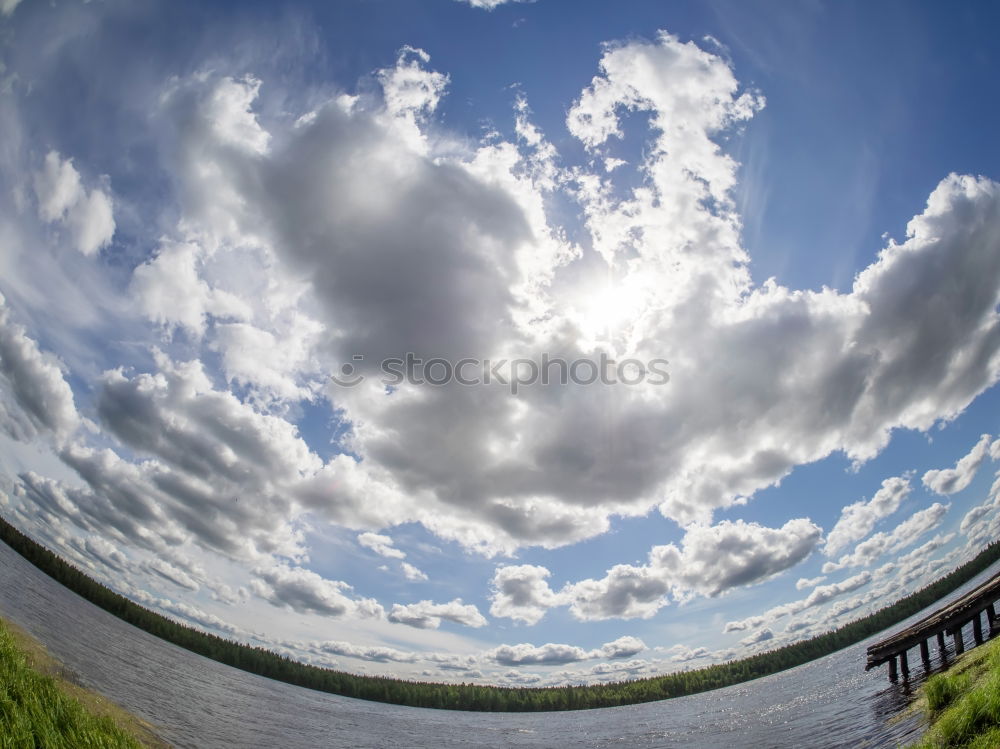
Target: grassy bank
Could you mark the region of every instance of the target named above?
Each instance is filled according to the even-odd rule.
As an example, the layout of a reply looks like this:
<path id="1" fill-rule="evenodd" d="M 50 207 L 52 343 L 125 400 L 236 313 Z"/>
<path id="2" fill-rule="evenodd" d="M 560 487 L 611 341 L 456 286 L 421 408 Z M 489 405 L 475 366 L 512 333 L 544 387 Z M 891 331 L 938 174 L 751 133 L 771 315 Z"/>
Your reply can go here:
<path id="1" fill-rule="evenodd" d="M 962 655 L 947 672 L 933 676 L 924 685 L 919 701 L 931 721 L 930 727 L 920 742 L 913 749 L 934 749 L 946 747 L 968 747 L 974 749 L 994 749 L 1000 746 L 1000 640 L 995 640 Z"/>
<path id="2" fill-rule="evenodd" d="M 65 679 L 64 670 L 45 650 L 43 646 L 14 625 L 0 619 L 0 749 L 42 748 L 47 749 L 140 749 L 144 747 L 166 747 L 142 721 L 106 699 Z"/>
<path id="3" fill-rule="evenodd" d="M 548 711 L 599 708 L 641 703 L 699 693 L 755 679 L 803 664 L 856 643 L 899 622 L 938 601 L 1000 559 L 1000 541 L 983 549 L 974 559 L 918 591 L 878 611 L 816 637 L 740 659 L 696 669 L 635 680 L 588 685 L 530 688 L 409 681 L 389 677 L 360 675 L 301 663 L 269 650 L 194 629 L 141 606 L 101 584 L 0 518 L 0 539 L 50 577 L 111 614 L 155 636 L 216 661 L 258 675 L 312 689 L 350 697 L 417 707 L 481 711 Z"/>

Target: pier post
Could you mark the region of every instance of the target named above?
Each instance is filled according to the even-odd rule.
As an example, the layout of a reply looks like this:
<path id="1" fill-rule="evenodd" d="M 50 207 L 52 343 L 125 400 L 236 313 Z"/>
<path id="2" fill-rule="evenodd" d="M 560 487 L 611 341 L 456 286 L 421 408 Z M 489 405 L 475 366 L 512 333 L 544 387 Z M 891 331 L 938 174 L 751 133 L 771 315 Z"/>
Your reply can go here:
<path id="1" fill-rule="evenodd" d="M 938 647 L 940 654 L 944 657 L 946 653 L 945 635 L 943 631 L 937 632 L 937 639 Z"/>
<path id="2" fill-rule="evenodd" d="M 888 663 L 889 669 L 889 675 L 890 681 L 895 682 L 898 680 L 896 658 L 894 656 L 889 659 Z"/>
<path id="3" fill-rule="evenodd" d="M 900 663 L 900 668 L 904 681 L 907 681 L 909 678 L 909 669 L 907 657 L 907 653 L 904 649 L 899 655 Z"/>
<path id="4" fill-rule="evenodd" d="M 997 627 L 997 614 L 995 608 L 995 603 L 991 603 L 985 609 L 989 625 L 989 636 L 992 637 Z"/>
<path id="5" fill-rule="evenodd" d="M 964 651 L 964 644 L 962 634 L 962 625 L 959 625 L 952 630 L 955 650 L 956 655 L 961 655 Z"/>
<path id="6" fill-rule="evenodd" d="M 922 662 L 926 671 L 929 671 L 931 666 L 929 650 L 928 644 L 926 640 L 920 641 L 920 653 Z"/>
<path id="7" fill-rule="evenodd" d="M 983 642 L 983 633 L 981 619 L 981 612 L 977 612 L 973 619 L 972 618 L 974 638 L 977 645 L 981 645 Z"/>

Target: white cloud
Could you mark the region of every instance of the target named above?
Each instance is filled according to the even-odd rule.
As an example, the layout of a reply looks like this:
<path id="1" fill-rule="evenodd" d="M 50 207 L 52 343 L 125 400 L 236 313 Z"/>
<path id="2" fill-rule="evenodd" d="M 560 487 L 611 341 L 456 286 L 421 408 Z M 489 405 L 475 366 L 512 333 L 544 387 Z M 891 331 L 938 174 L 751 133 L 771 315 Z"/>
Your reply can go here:
<path id="1" fill-rule="evenodd" d="M 832 556 L 848 545 L 865 537 L 872 531 L 879 520 L 895 512 L 911 490 L 909 480 L 904 477 L 892 477 L 884 480 L 880 488 L 868 502 L 861 501 L 844 507 L 836 524 L 828 535 L 824 549 L 825 554 Z"/>
<path id="2" fill-rule="evenodd" d="M 641 639 L 631 636 L 622 636 L 616 640 L 605 644 L 601 646 L 600 651 L 603 656 L 607 658 L 626 658 L 631 657 L 647 649 L 647 647 Z"/>
<path id="3" fill-rule="evenodd" d="M 128 596 L 142 605 L 159 610 L 184 624 L 189 626 L 193 624 L 203 629 L 219 631 L 229 635 L 246 636 L 246 632 L 240 628 L 225 621 L 219 617 L 193 605 L 151 595 L 145 591 L 137 589 L 128 590 Z"/>
<path id="4" fill-rule="evenodd" d="M 563 600 L 551 590 L 547 581 L 551 573 L 548 569 L 535 565 L 520 565 L 498 567 L 492 581 L 491 605 L 490 613 L 498 617 L 506 617 L 532 626 L 544 617 L 549 608 L 559 604 Z"/>
<path id="5" fill-rule="evenodd" d="M 17 440 L 30 441 L 42 434 L 53 434 L 59 442 L 69 437 L 81 422 L 75 406 L 73 392 L 63 376 L 64 368 L 56 357 L 40 350 L 35 340 L 28 336 L 24 327 L 14 322 L 4 297 L 0 295 L 0 384 L 0 427 Z"/>
<path id="6" fill-rule="evenodd" d="M 419 582 L 429 580 L 428 575 L 410 563 L 402 562 L 401 565 L 405 578 L 410 581 L 415 582 Z"/>
<path id="7" fill-rule="evenodd" d="M 179 587 L 184 588 L 193 592 L 197 592 L 200 588 L 199 584 L 189 574 L 175 566 L 164 560 L 158 559 L 153 559 L 143 565 L 143 569 L 150 572 L 159 577 L 170 582 Z"/>
<path id="8" fill-rule="evenodd" d="M 378 78 L 382 86 L 387 110 L 391 115 L 409 118 L 422 118 L 431 114 L 436 108 L 449 82 L 449 76 L 426 70 L 421 66 L 431 59 L 425 51 L 407 46 L 401 49 L 395 67 L 378 71 Z"/>
<path id="9" fill-rule="evenodd" d="M 38 216 L 49 223 L 60 222 L 70 231 L 76 248 L 85 255 L 92 255 L 110 243 L 115 230 L 111 198 L 104 190 L 96 188 L 88 191 L 82 185 L 80 176 L 70 159 L 63 160 L 59 153 L 51 150 L 46 156 L 41 170 L 34 174 L 33 186 L 38 203 Z"/>
<path id="10" fill-rule="evenodd" d="M 540 646 L 536 646 L 526 643 L 514 645 L 501 645 L 486 654 L 487 657 L 502 665 L 512 666 L 531 665 L 552 665 L 570 663 L 589 659 L 593 656 L 587 651 L 577 646 L 549 643 Z"/>
<path id="11" fill-rule="evenodd" d="M 743 631 L 757 628 L 764 624 L 773 622 L 781 617 L 802 613 L 808 609 L 823 605 L 834 599 L 871 583 L 873 576 L 871 572 L 865 571 L 839 582 L 818 586 L 805 598 L 773 607 L 761 615 L 757 615 L 741 620 L 727 622 L 723 630 L 724 633 Z"/>
<path id="12" fill-rule="evenodd" d="M 868 566 L 885 554 L 904 548 L 912 544 L 921 536 L 941 524 L 950 505 L 935 503 L 929 507 L 914 514 L 891 531 L 877 533 L 870 538 L 858 544 L 851 553 L 843 556 L 836 562 L 826 562 L 822 569 L 825 574 L 845 567 Z"/>
<path id="13" fill-rule="evenodd" d="M 772 578 L 804 561 L 821 541 L 821 529 L 803 517 L 774 529 L 737 519 L 712 523 L 715 511 L 738 508 L 798 467 L 839 452 L 858 464 L 875 457 L 897 429 L 925 430 L 955 416 L 997 379 L 1000 189 L 992 180 L 950 175 L 935 188 L 922 212 L 846 290 L 801 291 L 752 279 L 732 190 L 739 172 L 730 138 L 764 103 L 756 92 L 742 89 L 725 58 L 664 34 L 605 46 L 599 72 L 568 111 L 567 126 L 594 160 L 567 167 L 519 98 L 511 141 L 496 133 L 478 143 L 447 130 L 436 113 L 450 81 L 421 50 L 405 48 L 392 66 L 374 74 L 382 93 L 361 86 L 358 95 L 287 91 L 255 78 L 203 71 L 169 82 L 150 115 L 149 141 L 167 190 L 161 209 L 134 205 L 51 151 L 32 180 L 38 217 L 85 254 L 94 255 L 114 237 L 116 217 L 138 208 L 151 232 L 134 246 L 157 251 L 121 264 L 138 319 L 108 345 L 113 368 L 98 378 L 89 373 L 98 354 L 72 375 L 4 316 L 0 337 L 5 430 L 25 440 L 52 434 L 75 483 L 24 470 L 9 493 L 28 518 L 55 538 L 67 528 L 151 553 L 184 546 L 254 570 L 253 592 L 275 605 L 335 618 L 386 618 L 380 604 L 306 568 L 308 529 L 330 522 L 377 541 L 367 548 L 403 560 L 384 530 L 408 522 L 488 556 L 537 545 L 551 550 L 607 532 L 615 518 L 641 517 L 654 508 L 683 527 L 683 540 L 651 549 L 644 563 L 614 565 L 604 574 L 552 588 L 549 568 L 533 565 L 501 566 L 493 575 L 490 613 L 533 626 L 557 605 L 583 620 L 653 616 L 670 602 L 717 594 Z M 515 398 L 502 388 L 401 387 L 389 394 L 375 376 L 377 361 L 407 351 L 425 356 L 500 358 L 539 352 L 670 359 L 670 383 L 662 388 L 527 388 Z M 865 538 L 904 501 L 907 480 L 897 477 L 869 500 L 845 507 L 825 546 L 830 556 Z M 947 507 L 936 504 L 891 531 L 868 538 L 830 567 L 863 565 L 905 547 L 939 524 Z M 731 631 L 755 630 L 883 578 L 880 570 L 826 586 L 821 577 L 800 581 L 810 596 L 732 624 Z M 554 665 L 566 658 L 624 658 L 642 642 L 623 638 L 594 651 L 567 645 L 504 645 L 503 660 Z M 393 606 L 388 619 L 435 629 L 444 619 L 479 627 L 479 609 L 456 600 Z M 140 572 L 233 599 L 240 582 L 216 590 L 192 570 L 167 557 Z M 93 387 L 94 431 L 83 436 L 69 381 Z M 626 164 L 616 149 L 628 114 L 651 127 Z M 367 381 L 355 389 L 338 388 L 325 378 L 356 354 Z M 996 536 L 992 510 L 971 511 L 961 525 L 972 540 Z M 924 476 L 934 491 L 959 490 L 972 464 Z M 140 570 L 130 557 L 98 546 L 82 548 L 108 566 Z M 417 657 L 376 648 L 339 653 L 373 661 L 417 662 Z M 328 407 L 335 443 L 311 448 L 294 424 L 314 439 Z M 941 561 L 890 561 L 908 581 Z M 582 226 L 559 226 L 567 200 L 582 210 Z M 172 352 L 142 361 L 143 333 Z M 461 658 L 440 663 L 472 674 L 478 665 Z M 407 579 L 427 579 L 415 566 L 400 563 Z"/>
<path id="14" fill-rule="evenodd" d="M 11 15 L 22 0 L 0 0 L 0 14 L 7 16 Z"/>
<path id="15" fill-rule="evenodd" d="M 766 642 L 774 639 L 774 633 L 769 629 L 765 628 L 740 640 L 740 645 L 748 646 Z"/>
<path id="16" fill-rule="evenodd" d="M 404 624 L 421 629 L 437 629 L 440 625 L 442 620 L 446 620 L 469 627 L 478 628 L 486 625 L 487 621 L 473 604 L 463 604 L 461 599 L 457 598 L 447 603 L 436 604 L 428 600 L 424 600 L 408 605 L 394 604 L 387 618 L 392 622 Z"/>
<path id="17" fill-rule="evenodd" d="M 315 644 L 315 649 L 323 653 L 345 656 L 362 660 L 380 662 L 385 662 L 389 661 L 403 663 L 413 663 L 420 657 L 417 653 L 399 650 L 394 648 L 378 646 L 361 646 L 341 641 L 326 641 Z"/>
<path id="18" fill-rule="evenodd" d="M 1000 536 L 1000 481 L 1000 473 L 998 473 L 985 500 L 980 504 L 970 509 L 963 518 L 960 527 L 961 533 L 967 536 L 971 546 L 976 547 L 991 542 Z"/>
<path id="19" fill-rule="evenodd" d="M 197 269 L 199 249 L 191 243 L 163 242 L 155 256 L 138 266 L 133 272 L 130 290 L 141 313 L 148 319 L 167 328 L 182 327 L 197 336 L 203 335 L 209 315 L 244 321 L 250 316 L 249 305 L 232 294 L 217 288 L 212 288 L 201 278 Z"/>
<path id="20" fill-rule="evenodd" d="M 381 557 L 404 559 L 407 554 L 393 546 L 393 541 L 391 537 L 370 532 L 366 532 L 358 535 L 357 540 L 360 545 L 373 551 Z"/>
<path id="21" fill-rule="evenodd" d="M 603 579 L 587 579 L 568 586 L 565 592 L 572 599 L 571 612 L 576 618 L 584 621 L 614 618 L 650 618 L 668 603 L 667 595 L 671 588 L 671 580 L 665 571 L 652 565 L 640 567 L 620 564 L 610 568 Z"/>
<path id="22" fill-rule="evenodd" d="M 458 0 L 456 1 L 466 3 L 472 7 L 485 10 L 490 11 L 501 5 L 513 2 L 521 3 L 526 2 L 534 2 L 534 0 Z M 15 5 L 20 0 L 14 0 Z M 9 2 L 11 0 L 5 0 Z"/>
<path id="23" fill-rule="evenodd" d="M 677 663 L 682 663 L 709 657 L 712 653 L 705 647 L 692 648 L 682 645 L 675 645 L 665 651 L 669 654 L 669 661 Z"/>
<path id="24" fill-rule="evenodd" d="M 801 562 L 813 551 L 821 537 L 821 529 L 806 519 L 793 519 L 777 530 L 753 523 L 726 521 L 710 527 L 695 526 L 688 529 L 679 549 L 673 544 L 651 548 L 646 566 L 615 565 L 602 580 L 586 580 L 567 586 L 561 594 L 571 602 L 571 611 L 577 618 L 585 620 L 613 618 L 649 618 L 668 602 L 666 596 L 670 590 L 675 597 L 682 599 L 694 594 L 714 596 L 733 588 L 761 582 Z"/>
<path id="25" fill-rule="evenodd" d="M 103 428 L 137 454 L 152 458 L 135 467 L 109 451 L 101 454 L 75 447 L 61 457 L 91 485 L 97 497 L 123 491 L 142 499 L 121 504 L 116 514 L 127 515 L 133 510 L 144 525 L 151 516 L 146 506 L 153 502 L 157 513 L 194 535 L 199 543 L 231 556 L 246 557 L 281 553 L 294 558 L 302 554 L 301 530 L 295 527 L 295 505 L 289 496 L 313 479 L 324 463 L 312 453 L 294 425 L 277 416 L 260 413 L 227 390 L 216 389 L 199 361 L 176 364 L 157 351 L 158 373 L 127 376 L 120 370 L 105 372 L 96 403 Z"/>
<path id="26" fill-rule="evenodd" d="M 80 181 L 80 176 L 72 164 L 72 159 L 63 160 L 57 152 L 51 150 L 46 156 L 41 170 L 35 173 L 33 183 L 35 194 L 38 201 L 38 209 L 39 217 L 48 222 L 54 222 L 63 218 L 67 213 L 80 199 L 84 191 Z"/>
<path id="27" fill-rule="evenodd" d="M 362 618 L 381 618 L 384 613 L 382 608 L 375 600 L 365 598 L 355 599 L 348 596 L 351 586 L 343 582 L 326 579 L 314 572 L 300 567 L 291 567 L 283 563 L 276 563 L 270 566 L 256 568 L 250 586 L 253 593 L 276 606 L 285 607 L 299 613 L 313 613 L 337 618 L 347 616 Z"/>
<path id="28" fill-rule="evenodd" d="M 826 575 L 821 575 L 813 578 L 801 578 L 797 581 L 795 586 L 797 590 L 801 590 L 814 587 L 826 579 Z"/>
<path id="29" fill-rule="evenodd" d="M 990 454 L 991 446 L 991 435 L 983 434 L 980 439 L 970 452 L 959 460 L 954 468 L 927 471 L 922 478 L 923 484 L 932 491 L 941 495 L 950 495 L 964 490 L 971 482 L 982 464 Z"/>
<path id="30" fill-rule="evenodd" d="M 784 630 L 787 633 L 794 633 L 809 629 L 811 627 L 817 624 L 817 620 L 810 617 L 801 617 L 790 621 L 789 621 Z M 836 604 L 832 611 L 836 611 Z"/>
<path id="31" fill-rule="evenodd" d="M 997 187 L 989 180 L 952 176 L 942 181 L 900 245 L 892 242 L 846 293 L 753 285 L 731 195 L 738 166 L 717 143 L 763 104 L 758 94 L 741 90 L 725 59 L 664 34 L 652 42 L 635 41 L 606 48 L 598 75 L 570 111 L 569 128 L 592 150 L 607 149 L 624 110 L 650 111 L 651 132 L 640 191 L 616 184 L 623 169 L 592 174 L 581 168 L 560 170 L 541 132 L 521 122 L 519 143 L 496 141 L 462 149 L 430 128 L 445 77 L 425 68 L 426 54 L 410 49 L 379 75 L 383 97 L 334 98 L 285 132 L 276 120 L 268 147 L 236 148 L 219 123 L 232 115 L 251 133 L 264 132 L 253 111 L 257 83 L 206 75 L 179 82 L 164 101 L 163 119 L 176 129 L 186 229 L 223 246 L 258 246 L 276 274 L 306 279 L 302 308 L 326 330 L 327 372 L 361 354 L 367 382 L 351 390 L 328 386 L 324 392 L 352 429 L 341 445 L 363 460 L 335 462 L 316 482 L 339 473 L 340 501 L 321 504 L 325 518 L 374 529 L 398 522 L 420 522 L 437 535 L 490 555 L 531 544 L 552 548 L 604 533 L 613 515 L 638 516 L 655 507 L 683 524 L 709 525 L 713 511 L 744 500 L 799 466 L 841 451 L 854 461 L 871 459 L 897 428 L 925 429 L 958 413 L 998 376 L 985 351 L 997 346 L 986 332 L 994 315 L 1000 264 L 987 249 L 997 230 Z M 408 350 L 423 356 L 512 356 L 525 349 L 578 354 L 598 344 L 618 355 L 670 358 L 670 385 L 658 388 L 536 388 L 514 398 L 500 388 L 402 387 L 389 396 L 374 378 L 373 363 Z M 572 185 L 597 254 L 565 242 L 545 208 L 548 191 Z M 234 86 L 243 88 L 224 118 L 209 103 Z M 915 299 L 933 298 L 945 315 L 912 314 Z M 606 450 L 609 444 L 628 445 L 628 461 Z M 262 321 L 254 326 L 280 340 Z"/>
<path id="32" fill-rule="evenodd" d="M 588 579 L 568 584 L 556 594 L 548 585 L 549 571 L 544 567 L 525 565 L 498 568 L 494 576 L 491 613 L 531 624 L 537 623 L 551 607 L 569 605 L 572 614 L 581 621 L 615 618 L 650 618 L 669 602 L 668 593 L 681 601 L 693 595 L 715 596 L 732 588 L 761 582 L 804 560 L 816 546 L 822 531 L 807 519 L 794 519 L 779 529 L 766 528 L 755 523 L 726 521 L 711 527 L 694 526 L 688 529 L 680 548 L 672 544 L 653 547 L 648 554 L 648 564 L 641 566 L 619 564 L 610 568 L 603 579 Z"/>

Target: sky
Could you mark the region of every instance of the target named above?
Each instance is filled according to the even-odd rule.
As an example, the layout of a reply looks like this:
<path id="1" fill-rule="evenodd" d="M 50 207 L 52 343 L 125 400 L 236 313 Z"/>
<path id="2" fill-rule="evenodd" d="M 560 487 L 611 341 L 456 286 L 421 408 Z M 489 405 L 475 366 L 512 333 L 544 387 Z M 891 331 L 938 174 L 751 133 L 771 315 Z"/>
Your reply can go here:
<path id="1" fill-rule="evenodd" d="M 466 0 L 234 3 L 0 0 L 0 515 L 128 598 L 191 626 L 334 669 L 429 680 L 524 685 L 599 683 L 705 666 L 814 636 L 889 604 L 971 558 L 1000 531 L 1000 168 L 996 3 L 589 2 Z"/>

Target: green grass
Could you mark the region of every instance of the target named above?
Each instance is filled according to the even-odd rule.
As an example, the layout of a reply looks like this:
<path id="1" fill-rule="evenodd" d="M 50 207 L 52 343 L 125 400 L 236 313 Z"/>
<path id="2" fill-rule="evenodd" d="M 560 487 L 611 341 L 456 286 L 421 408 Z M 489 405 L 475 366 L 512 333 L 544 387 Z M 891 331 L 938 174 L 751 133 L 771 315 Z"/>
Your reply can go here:
<path id="1" fill-rule="evenodd" d="M 11 629 L 0 620 L 0 749 L 81 749 L 130 748 L 141 749 L 142 745 L 107 715 L 99 716 L 88 711 L 80 701 L 67 694 L 55 678 L 38 672 L 30 666 L 28 656 L 19 646 Z"/>
<path id="2" fill-rule="evenodd" d="M 946 747 L 971 747 L 977 749 L 995 749 L 1000 746 L 1000 639 L 966 653 L 948 672 L 932 676 L 923 687 L 927 710 L 932 721 L 928 731 L 914 749 L 936 749 Z"/>

